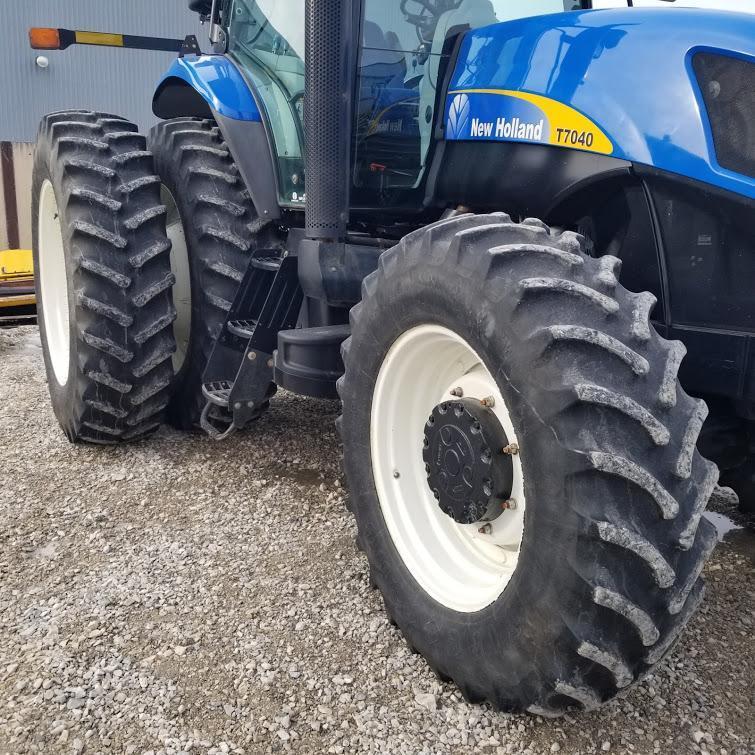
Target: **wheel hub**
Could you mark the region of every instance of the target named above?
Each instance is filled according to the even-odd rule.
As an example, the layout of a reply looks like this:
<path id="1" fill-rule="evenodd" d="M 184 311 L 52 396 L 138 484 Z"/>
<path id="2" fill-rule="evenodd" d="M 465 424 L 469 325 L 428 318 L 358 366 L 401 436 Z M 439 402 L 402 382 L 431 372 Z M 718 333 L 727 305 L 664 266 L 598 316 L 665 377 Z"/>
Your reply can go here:
<path id="1" fill-rule="evenodd" d="M 428 484 L 442 511 L 460 524 L 492 521 L 503 513 L 505 503 L 511 496 L 513 480 L 513 467 L 511 457 L 502 450 L 509 445 L 506 433 L 491 408 L 478 399 L 464 398 L 457 400 L 442 402 L 435 407 L 426 423 L 424 433 L 423 455 Z"/>

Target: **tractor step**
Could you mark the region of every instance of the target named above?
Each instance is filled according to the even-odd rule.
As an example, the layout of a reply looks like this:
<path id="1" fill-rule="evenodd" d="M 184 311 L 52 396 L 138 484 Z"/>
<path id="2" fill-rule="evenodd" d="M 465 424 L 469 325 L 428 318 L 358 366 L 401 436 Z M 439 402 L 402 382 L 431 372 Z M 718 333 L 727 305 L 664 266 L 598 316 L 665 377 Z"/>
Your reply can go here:
<path id="1" fill-rule="evenodd" d="M 257 324 L 255 320 L 237 320 L 235 321 L 228 321 L 227 326 L 228 330 L 233 334 L 242 338 L 251 339 Z"/>
<path id="2" fill-rule="evenodd" d="M 273 272 L 277 272 L 281 265 L 282 258 L 278 256 L 261 256 L 252 258 L 251 263 L 252 267 L 261 270 L 265 270 Z"/>
<path id="3" fill-rule="evenodd" d="M 273 354 L 278 345 L 278 332 L 295 328 L 303 301 L 303 293 L 299 283 L 297 258 L 293 256 L 268 255 L 252 258 L 227 316 L 225 324 L 217 339 L 203 376 L 203 393 L 207 403 L 204 414 L 209 418 L 209 406 L 218 406 L 228 409 L 232 416 L 231 428 L 242 428 L 259 415 L 260 409 L 276 390 L 273 380 Z M 217 432 L 208 421 L 201 425 L 215 438 L 227 437 L 229 431 Z"/>
<path id="4" fill-rule="evenodd" d="M 233 385 L 230 381 L 219 381 L 202 385 L 202 393 L 209 403 L 225 408 L 229 407 L 230 396 Z"/>

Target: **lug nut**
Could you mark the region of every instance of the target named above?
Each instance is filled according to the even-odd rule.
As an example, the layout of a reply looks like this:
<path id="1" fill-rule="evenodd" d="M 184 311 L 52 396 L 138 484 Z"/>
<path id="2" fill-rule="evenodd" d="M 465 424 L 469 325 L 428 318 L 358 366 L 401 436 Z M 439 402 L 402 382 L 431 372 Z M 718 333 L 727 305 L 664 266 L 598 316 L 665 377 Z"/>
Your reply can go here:
<path id="1" fill-rule="evenodd" d="M 488 408 L 493 408 L 495 405 L 495 400 L 493 396 L 488 396 L 488 397 L 481 399 L 480 404 Z"/>
<path id="2" fill-rule="evenodd" d="M 396 480 L 397 479 L 400 477 L 400 473 L 398 470 L 394 470 L 393 472 L 393 476 Z"/>
<path id="3" fill-rule="evenodd" d="M 517 443 L 510 443 L 502 449 L 502 453 L 509 455 L 515 455 L 519 453 L 519 447 Z"/>
<path id="4" fill-rule="evenodd" d="M 501 502 L 501 508 L 505 510 L 513 510 L 517 508 L 517 504 L 515 499 L 511 498 L 507 500 Z"/>
<path id="5" fill-rule="evenodd" d="M 460 398 L 463 397 L 464 393 L 462 388 L 460 387 L 455 387 L 457 388 L 453 388 L 450 392 L 450 395 Z"/>
<path id="6" fill-rule="evenodd" d="M 256 352 L 252 351 L 251 350 L 248 354 L 248 358 L 251 362 L 252 361 L 256 360 L 257 356 Z"/>
<path id="7" fill-rule="evenodd" d="M 487 523 L 486 524 L 479 528 L 478 531 L 479 534 L 488 535 L 490 535 L 492 531 L 492 527 L 491 524 Z"/>

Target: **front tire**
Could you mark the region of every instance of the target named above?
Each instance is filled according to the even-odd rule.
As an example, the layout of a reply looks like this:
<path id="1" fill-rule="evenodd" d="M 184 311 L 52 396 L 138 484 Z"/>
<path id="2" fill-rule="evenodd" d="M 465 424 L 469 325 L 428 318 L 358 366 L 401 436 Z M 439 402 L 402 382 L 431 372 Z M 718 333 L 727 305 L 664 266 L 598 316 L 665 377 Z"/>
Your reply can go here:
<path id="1" fill-rule="evenodd" d="M 718 469 L 694 450 L 706 409 L 704 403 L 688 397 L 676 382 L 683 346 L 661 339 L 649 323 L 654 297 L 627 292 L 617 281 L 620 261 L 610 256 L 595 260 L 584 255 L 582 238 L 570 232 L 554 234 L 538 220 L 515 224 L 504 214 L 459 216 L 413 233 L 381 257 L 379 269 L 364 282 L 362 302 L 352 310 L 352 337 L 344 344 L 345 377 L 338 383 L 344 411 L 340 422 L 351 505 L 374 582 L 382 592 L 386 608 L 408 640 L 441 676 L 453 679 L 470 701 L 488 700 L 499 709 L 559 716 L 571 707 L 594 709 L 634 682 L 668 652 L 702 599 L 701 568 L 716 542 L 715 529 L 700 517 L 717 484 Z M 459 525 L 440 509 L 426 481 L 422 448 L 426 421 L 441 406 L 453 408 L 459 394 L 493 406 L 510 442 L 516 442 L 512 500 L 495 520 Z"/>
<path id="2" fill-rule="evenodd" d="M 175 315 L 170 291 L 174 281 L 169 264 L 170 245 L 165 232 L 165 209 L 160 203 L 158 178 L 154 174 L 152 156 L 145 148 L 146 143 L 134 124 L 114 116 L 84 111 L 70 111 L 45 115 L 40 126 L 34 160 L 32 199 L 34 265 L 37 272 L 38 317 L 53 411 L 69 440 L 106 444 L 140 439 L 159 427 L 168 402 L 173 374 L 171 359 L 175 349 L 172 326 Z"/>

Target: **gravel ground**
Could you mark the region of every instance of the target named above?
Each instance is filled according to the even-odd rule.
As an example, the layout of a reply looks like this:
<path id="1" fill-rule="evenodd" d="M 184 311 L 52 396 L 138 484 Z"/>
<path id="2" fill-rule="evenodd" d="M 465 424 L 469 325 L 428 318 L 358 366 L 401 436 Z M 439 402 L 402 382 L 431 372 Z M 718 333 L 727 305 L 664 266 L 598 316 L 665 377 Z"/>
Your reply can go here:
<path id="1" fill-rule="evenodd" d="M 746 528 L 730 533 L 707 566 L 708 599 L 671 658 L 623 697 L 599 711 L 551 721 L 533 717 L 496 714 L 486 707 L 468 705 L 453 686 L 440 683 L 388 622 L 378 593 L 369 588 L 366 561 L 353 545 L 354 527 L 344 509 L 338 445 L 332 428 L 338 405 L 282 395 L 252 431 L 220 444 L 166 430 L 143 444 L 115 449 L 70 446 L 59 430 L 49 406 L 37 329 L 22 327 L 0 333 L 0 752 L 130 753 L 227 752 L 544 753 L 663 752 L 755 753 L 755 644 L 755 532 Z"/>

